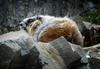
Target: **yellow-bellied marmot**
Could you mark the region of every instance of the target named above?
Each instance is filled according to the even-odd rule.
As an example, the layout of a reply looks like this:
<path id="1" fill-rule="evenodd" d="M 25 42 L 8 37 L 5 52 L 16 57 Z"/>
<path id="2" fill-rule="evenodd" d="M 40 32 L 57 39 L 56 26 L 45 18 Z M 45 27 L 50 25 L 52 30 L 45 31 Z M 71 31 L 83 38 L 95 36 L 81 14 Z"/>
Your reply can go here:
<path id="1" fill-rule="evenodd" d="M 78 28 L 76 23 L 72 20 L 66 17 L 62 18 L 60 17 L 46 16 L 40 15 L 35 18 L 33 16 L 33 21 L 31 22 L 30 23 L 27 30 L 28 30 L 28 32 L 32 34 L 33 37 L 35 33 L 36 36 L 37 34 L 37 41 L 45 42 L 49 42 L 54 40 L 55 39 L 59 38 L 60 36 L 64 36 L 65 38 L 71 42 L 79 45 L 83 45 L 83 38 Z M 26 19 L 27 22 L 29 19 Z M 25 20 L 24 21 L 25 23 Z"/>

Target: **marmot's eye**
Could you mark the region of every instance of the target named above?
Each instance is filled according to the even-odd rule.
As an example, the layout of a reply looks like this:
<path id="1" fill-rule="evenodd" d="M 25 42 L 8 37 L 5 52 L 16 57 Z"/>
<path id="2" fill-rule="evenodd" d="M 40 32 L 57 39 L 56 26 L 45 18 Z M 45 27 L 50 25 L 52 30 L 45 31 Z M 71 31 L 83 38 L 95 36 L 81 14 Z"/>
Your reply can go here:
<path id="1" fill-rule="evenodd" d="M 30 19 L 26 22 L 29 23 L 30 23 L 34 21 L 34 19 Z"/>
<path id="2" fill-rule="evenodd" d="M 17 24 L 20 26 L 23 26 L 23 24 L 21 23 Z"/>

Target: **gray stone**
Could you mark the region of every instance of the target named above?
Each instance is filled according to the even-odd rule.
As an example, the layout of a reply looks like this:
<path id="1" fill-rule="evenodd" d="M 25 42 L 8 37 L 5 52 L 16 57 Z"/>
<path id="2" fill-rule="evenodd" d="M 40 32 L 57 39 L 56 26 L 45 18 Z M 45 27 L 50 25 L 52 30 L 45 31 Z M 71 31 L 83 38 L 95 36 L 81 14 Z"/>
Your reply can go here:
<path id="1" fill-rule="evenodd" d="M 64 63 L 64 62 L 59 53 L 50 43 L 47 43 L 37 42 L 36 45 L 37 48 L 40 53 L 39 56 L 43 65 L 43 69 L 67 69 L 67 68 Z"/>
<path id="2" fill-rule="evenodd" d="M 83 35 L 85 39 L 84 40 L 84 46 L 89 46 L 94 45 L 100 43 L 100 25 L 92 24 L 88 22 L 83 22 L 83 23 L 82 27 L 83 25 L 82 35 Z"/>
<path id="3" fill-rule="evenodd" d="M 91 69 L 100 69 L 100 59 L 92 58 L 90 58 L 89 61 L 90 65 L 89 65 Z"/>
<path id="4" fill-rule="evenodd" d="M 59 52 L 59 53 L 63 60 L 65 64 L 68 68 L 76 68 L 74 67 L 78 68 L 78 65 L 80 68 L 80 69 L 83 68 L 84 69 L 84 68 L 85 67 L 85 69 L 90 69 L 89 68 L 89 66 L 87 66 L 88 60 L 85 55 L 85 53 L 82 48 L 78 45 L 73 44 L 67 41 L 66 40 L 64 37 L 61 37 L 49 43 Z M 84 66 L 80 66 L 82 67 L 79 66 L 82 65 L 83 64 Z M 87 64 L 85 65 L 84 64 Z"/>
<path id="5" fill-rule="evenodd" d="M 0 56 L 0 69 L 74 69 L 72 68 L 81 69 L 89 69 L 87 65 L 87 61 L 88 62 L 84 54 L 84 52 L 80 46 L 72 44 L 69 42 L 63 37 L 61 37 L 49 43 L 45 43 L 39 42 L 34 41 L 31 36 L 30 36 L 24 31 L 16 31 L 18 32 L 13 32 L 5 34 L 0 36 L 0 53 L 1 51 Z"/>
<path id="6" fill-rule="evenodd" d="M 11 40 L 9 40 L 7 41 L 0 42 L 0 68 L 3 69 L 8 69 L 9 65 L 12 61 L 15 56 L 19 56 L 21 54 L 17 52 L 20 52 L 21 48 L 22 47 L 18 46 L 19 45 L 15 42 Z"/>
<path id="7" fill-rule="evenodd" d="M 69 65 L 76 61 L 80 60 L 81 58 L 77 53 L 73 52 L 73 51 L 70 45 L 66 40 L 67 39 L 65 39 L 61 37 L 61 38 L 55 40 L 50 43 L 53 47 L 54 46 L 55 49 L 57 49 L 64 61 L 67 66 L 71 66 Z"/>
<path id="8" fill-rule="evenodd" d="M 24 31 L 17 31 L 15 32 L 11 32 L 0 36 L 0 53 L 1 51 L 0 56 L 0 69 L 41 69 L 42 67 L 42 65 L 39 58 L 39 53 L 36 48 L 31 37 Z"/>
<path id="9" fill-rule="evenodd" d="M 89 65 L 91 69 L 100 69 L 100 44 L 98 44 L 88 47 L 83 48 L 87 54 L 87 56 L 89 60 Z"/>
<path id="10" fill-rule="evenodd" d="M 72 50 L 78 54 L 79 54 L 79 55 L 81 58 L 81 63 L 88 63 L 88 57 L 87 59 L 86 54 L 82 47 L 78 45 L 74 44 L 73 44 L 69 42 L 69 43 L 71 46 Z"/>

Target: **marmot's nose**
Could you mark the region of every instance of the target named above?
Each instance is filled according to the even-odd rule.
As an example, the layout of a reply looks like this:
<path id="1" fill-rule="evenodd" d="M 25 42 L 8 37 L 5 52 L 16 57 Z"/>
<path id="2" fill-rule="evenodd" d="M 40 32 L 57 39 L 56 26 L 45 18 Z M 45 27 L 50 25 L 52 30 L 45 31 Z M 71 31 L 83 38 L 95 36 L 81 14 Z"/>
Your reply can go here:
<path id="1" fill-rule="evenodd" d="M 20 29 L 26 30 L 26 24 L 22 23 L 20 23 L 18 24 Z"/>

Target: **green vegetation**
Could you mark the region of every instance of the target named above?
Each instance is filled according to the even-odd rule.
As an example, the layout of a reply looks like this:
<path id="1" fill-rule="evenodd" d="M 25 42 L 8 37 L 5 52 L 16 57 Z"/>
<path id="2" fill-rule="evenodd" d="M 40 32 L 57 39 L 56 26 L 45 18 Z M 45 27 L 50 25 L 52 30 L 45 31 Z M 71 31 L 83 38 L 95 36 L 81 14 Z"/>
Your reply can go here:
<path id="1" fill-rule="evenodd" d="M 86 13 L 85 16 L 82 17 L 82 20 L 85 21 L 96 24 L 99 24 L 100 26 L 100 9 L 98 9 L 98 10 Z"/>

